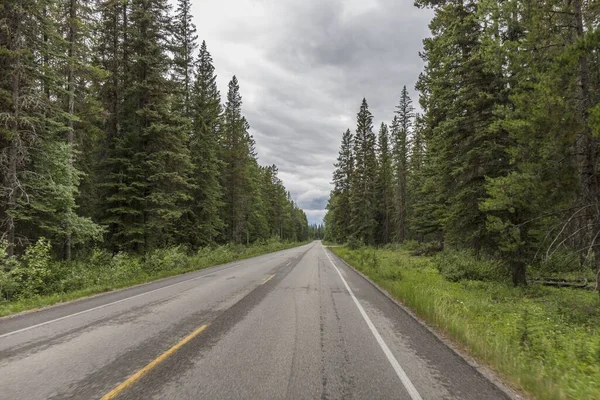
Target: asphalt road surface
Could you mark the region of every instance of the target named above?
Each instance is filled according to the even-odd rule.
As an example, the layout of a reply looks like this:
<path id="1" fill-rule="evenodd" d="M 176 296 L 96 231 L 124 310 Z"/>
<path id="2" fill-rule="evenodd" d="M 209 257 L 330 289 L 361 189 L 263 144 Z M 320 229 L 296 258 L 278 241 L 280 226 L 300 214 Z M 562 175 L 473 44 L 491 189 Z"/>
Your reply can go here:
<path id="1" fill-rule="evenodd" d="M 317 242 L 308 245 L 203 270 L 11 318 L 0 320 L 0 399 L 308 399 L 508 399 L 504 393 L 368 282 Z"/>

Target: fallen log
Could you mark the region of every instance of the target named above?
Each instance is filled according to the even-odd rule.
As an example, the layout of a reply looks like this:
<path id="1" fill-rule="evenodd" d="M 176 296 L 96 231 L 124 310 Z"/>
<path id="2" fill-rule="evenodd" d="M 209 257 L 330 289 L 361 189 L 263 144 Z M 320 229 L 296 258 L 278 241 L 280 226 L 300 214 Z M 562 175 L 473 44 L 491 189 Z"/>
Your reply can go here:
<path id="1" fill-rule="evenodd" d="M 559 287 L 559 288 L 563 287 L 581 289 L 591 290 L 595 290 L 594 286 L 589 284 L 587 280 L 584 281 L 577 281 L 577 282 L 562 280 L 535 280 L 529 281 L 534 284 L 539 284 L 544 286 Z"/>

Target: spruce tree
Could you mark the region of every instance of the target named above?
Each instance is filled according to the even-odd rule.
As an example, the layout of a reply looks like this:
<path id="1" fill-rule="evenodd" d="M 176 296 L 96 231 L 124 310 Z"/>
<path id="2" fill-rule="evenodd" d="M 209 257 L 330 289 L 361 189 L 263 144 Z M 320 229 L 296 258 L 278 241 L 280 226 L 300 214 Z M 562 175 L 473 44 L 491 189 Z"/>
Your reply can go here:
<path id="1" fill-rule="evenodd" d="M 41 4 L 34 1 L 6 1 L 0 9 L 0 67 L 3 72 L 0 76 L 0 142 L 2 154 L 1 163 L 2 181 L 0 211 L 2 234 L 2 239 L 7 241 L 7 255 L 12 256 L 20 239 L 18 234 L 19 224 L 18 199 L 27 194 L 20 182 L 20 177 L 27 163 L 28 149 L 35 138 L 39 128 L 39 118 L 43 113 L 39 102 L 24 101 L 30 95 L 36 96 L 36 88 L 40 79 L 33 52 L 40 49 L 39 25 L 36 16 L 41 16 L 43 12 Z"/>
<path id="2" fill-rule="evenodd" d="M 197 48 L 197 30 L 191 12 L 191 6 L 192 2 L 189 0 L 177 0 L 177 4 L 172 24 L 172 39 L 173 65 L 172 70 L 173 80 L 176 84 L 178 96 L 176 98 L 174 106 L 184 117 L 190 117 L 192 110 L 192 89 L 194 85 L 194 53 Z M 210 58 L 210 54 L 207 55 L 206 47 L 204 45 L 204 57 Z M 211 65 L 212 67 L 212 60 L 210 60 Z"/>
<path id="3" fill-rule="evenodd" d="M 251 205 L 256 189 L 253 175 L 255 172 L 253 162 L 255 162 L 253 150 L 253 141 L 248 132 L 249 126 L 241 112 L 242 100 L 239 89 L 238 79 L 234 76 L 228 86 L 227 100 L 224 109 L 222 127 L 220 131 L 221 159 L 224 164 L 221 179 L 224 205 L 222 209 L 222 218 L 226 225 L 224 240 L 236 243 L 244 243 L 249 241 L 249 221 Z"/>
<path id="4" fill-rule="evenodd" d="M 130 186 L 130 179 L 127 172 L 133 160 L 129 137 L 124 130 L 126 115 L 124 104 L 125 100 L 125 91 L 130 79 L 130 64 L 129 49 L 124 41 L 128 38 L 130 5 L 117 0 L 105 0 L 98 3 L 97 8 L 99 18 L 97 35 L 98 39 L 95 43 L 95 65 L 107 72 L 106 76 L 97 80 L 98 96 L 105 111 L 106 116 L 101 124 L 103 135 L 104 149 L 100 150 L 98 172 L 99 177 L 98 192 L 105 201 L 100 204 L 99 219 L 108 229 L 107 241 L 112 251 L 132 249 L 143 241 L 139 239 L 141 230 L 139 221 L 142 204 L 142 196 L 136 188 Z M 136 225 L 136 230 L 131 230 L 130 224 Z"/>
<path id="5" fill-rule="evenodd" d="M 357 125 L 356 134 L 354 140 L 354 155 L 355 165 L 352 177 L 350 200 L 352 214 L 351 221 L 351 231 L 355 238 L 366 244 L 373 244 L 377 227 L 375 212 L 376 207 L 375 190 L 375 181 L 377 173 L 376 142 L 376 138 L 373 129 L 373 117 L 368 107 L 366 99 L 363 99 L 357 118 Z"/>
<path id="6" fill-rule="evenodd" d="M 376 242 L 379 244 L 385 244 L 390 243 L 394 232 L 393 226 L 394 206 L 394 189 L 392 159 L 389 146 L 389 134 L 387 125 L 382 122 L 378 137 L 378 163 L 379 167 L 375 185 L 377 205 L 377 231 Z"/>
<path id="7" fill-rule="evenodd" d="M 392 123 L 393 157 L 395 188 L 395 211 L 394 220 L 396 227 L 396 240 L 401 243 L 406 239 L 407 233 L 407 192 L 408 158 L 408 142 L 414 116 L 414 109 L 406 87 L 404 85 L 401 95 L 400 103 L 397 107 L 396 114 Z"/>
<path id="8" fill-rule="evenodd" d="M 341 243 L 346 242 L 352 233 L 351 228 L 351 210 L 350 203 L 351 185 L 354 167 L 353 144 L 353 135 L 349 129 L 343 133 L 341 145 L 338 157 L 335 166 L 336 168 L 333 174 L 333 182 L 334 186 L 332 196 L 335 196 L 335 203 L 331 203 L 331 211 L 334 226 L 332 228 L 332 240 Z"/>
<path id="9" fill-rule="evenodd" d="M 220 94 L 217 88 L 212 58 L 204 41 L 201 46 L 197 62 L 196 79 L 192 88 L 191 103 L 192 132 L 189 141 L 190 152 L 193 169 L 191 180 L 193 187 L 191 200 L 192 204 L 184 223 L 189 225 L 185 230 L 185 235 L 194 247 L 205 246 L 214 242 L 222 231 L 223 227 L 223 222 L 220 215 L 220 209 L 222 205 L 222 192 L 220 180 L 220 174 L 223 164 L 219 157 L 219 135 L 221 104 Z"/>

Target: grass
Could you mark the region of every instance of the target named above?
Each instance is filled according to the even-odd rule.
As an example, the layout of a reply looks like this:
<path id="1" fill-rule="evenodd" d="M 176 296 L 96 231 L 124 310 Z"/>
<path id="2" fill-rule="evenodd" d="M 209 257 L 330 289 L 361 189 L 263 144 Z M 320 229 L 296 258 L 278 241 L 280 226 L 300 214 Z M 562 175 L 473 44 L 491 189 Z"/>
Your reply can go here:
<path id="1" fill-rule="evenodd" d="M 14 276 L 9 277 L 6 273 L 0 277 L 0 317 L 114 290 L 206 268 L 234 261 L 253 257 L 297 246 L 305 243 L 283 243 L 272 241 L 260 245 L 246 246 L 222 246 L 210 249 L 203 249 L 191 256 L 178 247 L 156 251 L 144 258 L 121 253 L 114 257 L 103 251 L 94 252 L 87 260 L 68 263 L 47 263 L 47 269 L 37 287 L 31 287 L 31 277 L 26 281 L 14 282 Z M 11 291 L 16 285 L 27 286 L 27 290 Z"/>
<path id="2" fill-rule="evenodd" d="M 463 346 L 476 358 L 486 363 L 501 375 L 512 386 L 525 391 L 539 399 L 600 399 L 600 300 L 599 295 L 590 291 L 532 285 L 527 288 L 515 288 L 506 283 L 465 280 L 452 283 L 441 276 L 432 258 L 411 256 L 407 250 L 363 249 L 359 251 L 337 246 L 331 250 L 370 278 L 435 328 L 451 337 Z"/>

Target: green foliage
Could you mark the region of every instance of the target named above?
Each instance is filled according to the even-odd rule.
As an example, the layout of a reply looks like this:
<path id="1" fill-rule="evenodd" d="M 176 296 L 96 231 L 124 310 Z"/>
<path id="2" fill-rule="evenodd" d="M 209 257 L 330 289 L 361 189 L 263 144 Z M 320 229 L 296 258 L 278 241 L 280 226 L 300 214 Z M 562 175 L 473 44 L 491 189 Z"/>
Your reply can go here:
<path id="1" fill-rule="evenodd" d="M 342 140 L 333 176 L 333 180 L 334 188 L 327 206 L 328 214 L 326 218 L 329 222 L 327 225 L 329 230 L 328 234 L 328 238 L 336 242 L 343 243 L 351 236 L 352 231 L 351 227 L 350 198 L 350 192 L 354 167 L 354 157 L 353 152 L 354 138 L 349 128 L 343 133 Z"/>
<path id="2" fill-rule="evenodd" d="M 348 238 L 347 246 L 352 250 L 357 250 L 363 247 L 363 242 L 354 236 L 350 236 L 349 240 Z"/>
<path id="3" fill-rule="evenodd" d="M 413 125 L 414 111 L 406 86 L 404 86 L 401 95 L 400 101 L 393 120 L 391 129 L 393 149 L 392 154 L 394 169 L 395 203 L 395 212 L 393 220 L 396 226 L 395 232 L 397 241 L 401 243 L 407 238 L 408 190 L 407 186 L 409 177 L 408 165 L 409 161 L 409 152 L 408 148 L 410 131 Z"/>
<path id="4" fill-rule="evenodd" d="M 193 185 L 192 192 L 191 205 L 188 213 L 183 215 L 182 222 L 185 228 L 181 229 L 182 240 L 188 241 L 194 248 L 209 245 L 215 242 L 225 226 L 220 214 L 220 210 L 223 205 L 220 178 L 220 171 L 224 164 L 219 158 L 219 131 L 221 106 L 220 101 L 220 94 L 217 88 L 212 58 L 207 49 L 206 44 L 203 40 L 197 62 L 196 80 L 191 90 L 191 106 L 192 132 L 189 144 L 193 169 L 191 180 Z"/>
<path id="5" fill-rule="evenodd" d="M 14 259 L 10 261 L 10 269 L 3 272 L 2 283 L 1 296 L 6 298 L 13 297 L 18 298 L 29 297 L 45 293 L 47 289 L 47 285 L 51 275 L 50 265 L 51 261 L 51 247 L 50 242 L 41 237 L 36 244 L 28 247 L 25 253 L 20 260 Z"/>
<path id="6" fill-rule="evenodd" d="M 377 174 L 376 139 L 373 129 L 373 116 L 369 110 L 367 100 L 363 98 L 357 118 L 357 126 L 353 149 L 354 159 L 354 167 L 351 179 L 350 202 L 351 221 L 350 226 L 353 235 L 366 244 L 374 244 L 375 234 L 377 230 L 376 211 L 376 201 L 375 182 Z"/>
<path id="7" fill-rule="evenodd" d="M 474 252 L 466 250 L 447 250 L 438 254 L 431 260 L 442 277 L 452 282 L 468 280 L 483 281 L 494 281 L 503 282 L 507 281 L 508 273 L 508 268 L 503 263 L 493 259 L 481 256 L 477 256 Z"/>
<path id="8" fill-rule="evenodd" d="M 419 256 L 423 255 L 428 256 L 433 255 L 442 251 L 443 247 L 441 243 L 436 241 L 426 242 L 420 242 L 412 241 L 414 242 L 407 243 L 404 247 L 409 250 L 413 256 Z"/>
<path id="9" fill-rule="evenodd" d="M 375 241 L 378 244 L 385 244 L 389 243 L 394 235 L 394 174 L 392 162 L 392 154 L 390 154 L 389 139 L 389 133 L 387 125 L 382 123 L 379 131 L 377 147 L 378 168 L 378 172 L 375 184 L 376 212 L 376 219 L 377 227 Z"/>

